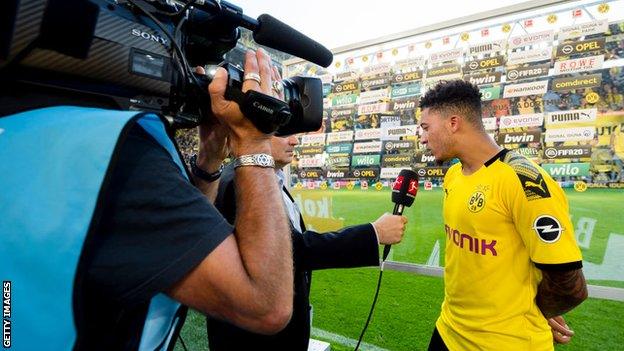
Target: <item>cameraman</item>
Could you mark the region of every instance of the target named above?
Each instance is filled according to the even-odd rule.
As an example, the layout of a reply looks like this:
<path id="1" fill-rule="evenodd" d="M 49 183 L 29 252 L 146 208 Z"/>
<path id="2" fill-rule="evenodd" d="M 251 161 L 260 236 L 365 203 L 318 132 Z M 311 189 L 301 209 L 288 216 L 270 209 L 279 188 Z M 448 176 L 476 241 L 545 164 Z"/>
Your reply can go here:
<path id="1" fill-rule="evenodd" d="M 59 330 L 61 344 L 48 343 L 48 336 L 38 337 L 59 329 L 62 323 L 47 323 L 44 329 L 25 324 L 17 326 L 14 343 L 17 347 L 43 347 L 51 349 L 106 350 L 132 350 L 148 348 L 145 339 L 154 331 L 146 325 L 155 321 L 148 318 L 158 294 L 163 293 L 183 304 L 209 315 L 261 334 L 276 333 L 288 323 L 292 311 L 293 291 L 293 270 L 289 227 L 272 166 L 250 163 L 236 168 L 236 182 L 239 216 L 233 227 L 219 214 L 205 194 L 214 196 L 217 182 L 199 184 L 204 194 L 191 185 L 175 161 L 177 157 L 165 149 L 168 142 L 157 140 L 145 125 L 130 120 L 122 130 L 109 165 L 95 165 L 108 170 L 100 189 L 94 211 L 88 215 L 88 229 L 76 268 L 72 291 L 75 331 Z M 81 184 L 91 179 L 59 178 L 67 168 L 87 168 L 98 153 L 84 154 L 85 150 L 101 150 L 83 129 L 93 128 L 102 130 L 111 119 L 102 118 L 87 125 L 64 125 L 58 141 L 47 131 L 49 139 L 39 138 L 30 143 L 41 143 L 48 149 L 20 150 L 22 158 L 38 152 L 47 156 L 32 159 L 28 183 L 16 179 L 20 165 L 13 165 L 16 173 L 0 175 L 0 186 L 9 190 L 25 184 L 22 190 L 6 191 L 0 203 L 12 203 L 12 209 L 0 205 L 0 231 L 6 239 L 0 246 L 0 254 L 3 258 L 3 277 L 33 288 L 15 299 L 28 299 L 29 295 L 58 302 L 36 308 L 36 301 L 30 311 L 38 313 L 35 318 L 22 311 L 15 317 L 55 322 L 54 309 L 65 301 L 72 301 L 66 294 L 53 296 L 56 290 L 47 290 L 46 284 L 54 286 L 60 272 L 73 262 L 59 262 L 59 269 L 39 263 L 32 252 L 49 252 L 40 256 L 45 263 L 52 256 L 64 254 L 72 239 L 65 234 L 73 230 L 74 221 L 70 214 L 83 204 L 77 201 L 85 190 L 77 186 L 62 194 L 55 184 Z M 226 134 L 232 155 L 271 154 L 271 137 L 260 132 L 242 115 L 237 104 L 224 99 L 227 76 L 225 69 L 218 69 L 209 88 L 212 110 L 217 120 L 211 128 L 201 126 L 201 143 L 197 166 L 211 173 L 223 162 Z M 52 124 L 76 113 L 130 114 L 125 112 L 67 107 L 56 107 L 0 118 L 0 128 L 6 138 L 0 138 L 0 163 L 13 159 L 7 150 L 26 145 L 19 142 Z M 245 53 L 245 79 L 242 91 L 253 89 L 270 95 L 272 83 L 270 58 L 263 50 Z M 23 107 L 29 102 L 7 89 L 0 96 L 0 115 Z M 26 129 L 19 139 L 10 139 L 17 125 L 27 123 L 36 112 L 37 122 L 45 127 Z M 18 213 L 23 203 L 44 203 L 36 216 Z M 51 160 L 46 157 L 65 145 L 77 145 L 66 151 L 66 156 Z M 41 237 L 59 234 L 52 247 L 40 248 Z M 31 187 L 41 183 L 47 184 L 49 191 L 29 192 Z M 59 104 L 52 101 L 33 101 L 31 106 L 49 106 Z M 157 347 L 164 349 L 173 338 L 169 335 Z M 63 195 L 49 202 L 50 193 Z M 24 335 L 30 329 L 33 338 Z M 28 267 L 38 269 L 35 275 Z"/>

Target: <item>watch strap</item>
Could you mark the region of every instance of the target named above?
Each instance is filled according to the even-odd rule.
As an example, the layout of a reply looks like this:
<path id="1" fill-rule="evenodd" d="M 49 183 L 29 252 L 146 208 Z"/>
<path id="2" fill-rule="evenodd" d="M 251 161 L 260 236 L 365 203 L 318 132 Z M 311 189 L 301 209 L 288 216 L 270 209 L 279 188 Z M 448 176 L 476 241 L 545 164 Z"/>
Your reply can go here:
<path id="1" fill-rule="evenodd" d="M 197 160 L 197 155 L 195 154 L 191 156 L 190 161 L 191 172 L 194 176 L 203 180 L 207 182 L 213 182 L 220 178 L 221 175 L 224 168 L 223 163 L 220 167 L 216 172 L 212 173 L 207 172 L 197 166 L 196 162 Z"/>

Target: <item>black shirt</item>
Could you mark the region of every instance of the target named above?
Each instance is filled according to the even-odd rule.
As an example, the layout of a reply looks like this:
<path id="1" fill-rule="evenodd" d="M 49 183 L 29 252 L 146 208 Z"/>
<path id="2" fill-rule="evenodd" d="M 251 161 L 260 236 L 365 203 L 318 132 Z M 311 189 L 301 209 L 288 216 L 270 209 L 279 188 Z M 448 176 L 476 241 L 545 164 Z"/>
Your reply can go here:
<path id="1" fill-rule="evenodd" d="M 161 292 L 165 292 L 194 268 L 234 230 L 203 195 L 184 178 L 168 152 L 137 124 L 130 131 L 120 150 L 119 157 L 112 171 L 112 178 L 103 198 L 104 204 L 100 223 L 95 227 L 93 242 L 88 245 L 94 249 L 85 259 L 86 275 L 83 293 L 84 299 L 79 305 L 84 328 L 79 330 L 78 349 L 134 350 L 138 348 L 144 320 L 151 298 Z"/>

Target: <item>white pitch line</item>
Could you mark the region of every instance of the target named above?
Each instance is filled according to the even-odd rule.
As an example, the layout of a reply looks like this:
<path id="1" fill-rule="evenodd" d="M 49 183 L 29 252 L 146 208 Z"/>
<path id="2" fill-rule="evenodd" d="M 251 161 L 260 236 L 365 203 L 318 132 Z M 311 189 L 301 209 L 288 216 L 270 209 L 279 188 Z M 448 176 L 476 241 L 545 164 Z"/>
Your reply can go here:
<path id="1" fill-rule="evenodd" d="M 321 329 L 316 328 L 312 328 L 311 332 L 312 336 L 325 339 L 334 342 L 338 343 L 342 345 L 354 348 L 357 344 L 357 340 L 353 339 L 337 334 L 332 333 Z M 370 344 L 363 342 L 359 345 L 361 350 L 379 351 L 388 351 L 387 349 L 381 348 L 375 345 Z"/>

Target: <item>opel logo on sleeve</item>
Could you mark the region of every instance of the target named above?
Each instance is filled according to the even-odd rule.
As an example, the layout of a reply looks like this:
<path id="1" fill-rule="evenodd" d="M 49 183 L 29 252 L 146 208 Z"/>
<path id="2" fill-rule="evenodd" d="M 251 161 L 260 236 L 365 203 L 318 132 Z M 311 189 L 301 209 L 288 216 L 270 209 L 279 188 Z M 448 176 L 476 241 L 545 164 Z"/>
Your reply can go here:
<path id="1" fill-rule="evenodd" d="M 542 241 L 549 243 L 553 243 L 557 241 L 560 237 L 563 230 L 558 220 L 552 216 L 546 215 L 541 215 L 536 219 L 534 223 L 533 228 L 536 232 Z"/>

